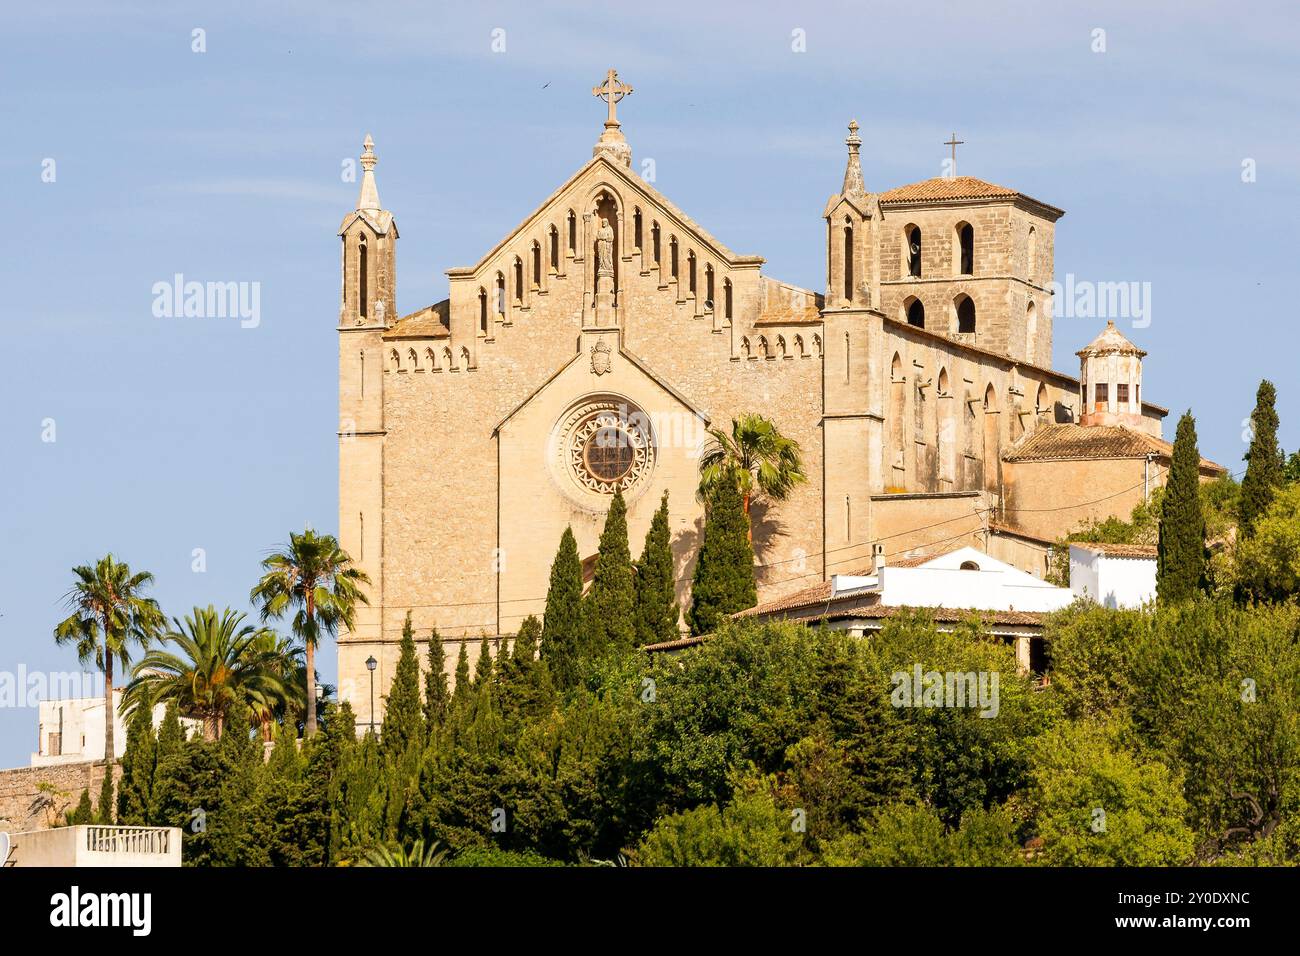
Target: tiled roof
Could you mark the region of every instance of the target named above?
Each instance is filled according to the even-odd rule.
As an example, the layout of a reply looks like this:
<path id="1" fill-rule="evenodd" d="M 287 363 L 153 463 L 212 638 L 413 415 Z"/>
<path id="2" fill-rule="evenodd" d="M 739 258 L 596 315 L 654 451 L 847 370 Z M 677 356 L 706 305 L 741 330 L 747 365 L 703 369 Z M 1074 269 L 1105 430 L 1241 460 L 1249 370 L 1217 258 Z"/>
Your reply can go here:
<path id="1" fill-rule="evenodd" d="M 937 624 L 956 624 L 976 616 L 985 627 L 1041 627 L 1047 615 L 1041 612 L 980 610 L 949 608 L 917 608 L 881 605 L 877 604 L 850 608 L 834 608 L 811 619 L 815 622 L 858 619 L 862 620 L 883 621 L 898 615 L 920 611 L 928 616 Z M 701 645 L 713 635 L 700 635 L 643 646 L 642 650 L 649 652 L 672 651 Z M 742 612 L 732 616 L 739 618 L 750 612 Z"/>
<path id="2" fill-rule="evenodd" d="M 705 636 L 692 636 L 643 646 L 641 650 L 649 652 L 666 651 L 681 649 L 702 644 L 705 639 Z"/>
<path id="3" fill-rule="evenodd" d="M 878 195 L 881 205 L 924 202 L 956 201 L 978 199 L 1010 199 L 1023 198 L 1062 215 L 1064 211 L 1011 189 L 968 176 L 938 177 L 894 188 Z"/>
<path id="4" fill-rule="evenodd" d="M 1137 347 L 1120 332 L 1114 324 L 1113 320 L 1109 320 L 1106 326 L 1098 336 L 1083 349 L 1078 351 L 1076 355 L 1083 357 L 1091 355 L 1108 354 L 1112 353 L 1137 355 L 1139 357 L 1145 356 L 1147 352 Z"/>
<path id="5" fill-rule="evenodd" d="M 1110 557 L 1142 559 L 1155 559 L 1158 551 L 1157 545 L 1127 544 L 1116 544 L 1096 542 L 1071 542 L 1071 545 Z"/>
<path id="6" fill-rule="evenodd" d="M 896 558 L 890 558 L 887 562 L 887 567 L 906 568 L 916 568 L 936 559 L 967 547 L 965 544 L 958 544 L 930 553 L 915 555 L 911 554 Z"/>
<path id="7" fill-rule="evenodd" d="M 449 300 L 443 300 L 399 319 L 383 334 L 383 339 L 412 338 L 441 338 L 450 336 L 448 324 L 449 310 Z"/>
<path id="8" fill-rule="evenodd" d="M 832 599 L 832 581 L 825 581 L 816 585 L 796 591 L 777 599 L 736 613 L 734 617 L 745 617 L 798 609 L 825 603 Z"/>
<path id="9" fill-rule="evenodd" d="M 955 623 L 963 621 L 970 617 L 977 617 L 987 625 L 1010 625 L 1033 626 L 1041 625 L 1046 617 L 1045 613 L 1009 610 L 983 610 L 937 607 L 912 608 L 892 605 L 872 605 L 863 608 L 843 609 L 833 609 L 824 618 L 829 620 L 858 618 L 872 620 L 884 620 L 900 614 L 920 611 L 928 615 L 937 623 Z"/>
<path id="10" fill-rule="evenodd" d="M 1048 545 L 1055 545 L 1055 540 L 1037 535 L 1007 523 L 995 521 L 989 521 L 989 530 L 996 534 L 1012 535 L 1027 540 Z"/>
<path id="11" fill-rule="evenodd" d="M 1084 426 L 1076 424 L 1041 424 L 1014 446 L 1003 457 L 1005 461 L 1141 458 L 1150 452 L 1167 459 L 1171 457 L 1173 448 L 1171 444 L 1155 437 L 1123 426 Z M 1200 469 L 1224 473 L 1226 468 L 1202 457 Z"/>

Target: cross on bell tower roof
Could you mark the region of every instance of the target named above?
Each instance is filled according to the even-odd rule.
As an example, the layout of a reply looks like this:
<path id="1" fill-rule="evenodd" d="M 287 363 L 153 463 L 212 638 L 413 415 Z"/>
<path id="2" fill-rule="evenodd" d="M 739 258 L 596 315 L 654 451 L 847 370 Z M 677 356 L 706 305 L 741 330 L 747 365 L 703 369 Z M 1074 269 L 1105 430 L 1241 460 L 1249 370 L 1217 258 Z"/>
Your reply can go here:
<path id="1" fill-rule="evenodd" d="M 604 131 L 593 150 L 593 156 L 605 154 L 614 161 L 626 166 L 631 166 L 631 152 L 630 147 L 622 133 L 616 114 L 616 104 L 622 99 L 633 92 L 632 86 L 619 82 L 617 71 L 611 68 L 602 84 L 593 88 L 593 95 L 606 101 L 608 108 Z"/>

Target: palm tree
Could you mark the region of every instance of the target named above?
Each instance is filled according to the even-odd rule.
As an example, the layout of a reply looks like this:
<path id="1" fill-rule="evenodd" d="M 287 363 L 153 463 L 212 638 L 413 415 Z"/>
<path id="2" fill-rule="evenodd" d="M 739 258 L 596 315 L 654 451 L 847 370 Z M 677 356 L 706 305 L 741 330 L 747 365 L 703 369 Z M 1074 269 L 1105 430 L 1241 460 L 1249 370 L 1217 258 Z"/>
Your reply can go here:
<path id="1" fill-rule="evenodd" d="M 368 576 L 354 564 L 332 535 L 318 535 L 309 528 L 301 534 L 290 534 L 289 546 L 265 559 L 262 564 L 265 573 L 251 592 L 250 601 L 260 606 L 262 621 L 282 617 L 291 607 L 295 611 L 292 621 L 292 631 L 303 643 L 305 651 L 305 708 L 304 737 L 313 737 L 316 731 L 317 717 L 312 685 L 315 677 L 314 660 L 315 649 L 321 634 L 334 635 L 340 624 L 349 629 L 353 627 L 356 603 L 370 604 L 360 585 L 370 583 Z"/>
<path id="2" fill-rule="evenodd" d="M 117 562 L 110 553 L 91 566 L 79 566 L 72 569 L 77 579 L 64 600 L 72 613 L 54 628 L 54 639 L 59 646 L 73 644 L 83 665 L 92 661 L 105 675 L 105 762 L 110 765 L 115 759 L 113 691 L 114 660 L 125 669 L 129 663 L 132 644 L 145 648 L 164 626 L 165 620 L 156 600 L 144 596 L 143 591 L 155 581 L 150 572 L 132 572 L 127 564 Z"/>
<path id="3" fill-rule="evenodd" d="M 367 852 L 360 865 L 366 867 L 443 867 L 447 853 L 436 840 L 426 848 L 423 839 L 418 839 L 408 848 L 398 844 L 373 848 Z"/>
<path id="4" fill-rule="evenodd" d="M 305 704 L 302 693 L 306 685 L 305 678 L 304 651 L 291 638 L 282 636 L 274 630 L 267 629 L 260 632 L 255 644 L 259 653 L 267 655 L 281 689 L 277 695 L 255 696 L 248 701 L 252 719 L 264 741 L 273 741 L 273 727 L 278 718 L 296 725 L 298 717 L 305 716 Z"/>
<path id="5" fill-rule="evenodd" d="M 222 733 L 227 712 L 238 699 L 251 707 L 272 706 L 285 697 L 286 688 L 280 676 L 285 666 L 276 653 L 275 632 L 243 623 L 247 615 L 227 608 L 219 613 L 210 605 L 206 608 L 197 607 L 183 620 L 173 619 L 174 628 L 163 635 L 163 641 L 176 647 L 178 653 L 160 649 L 149 650 L 136 665 L 122 701 L 123 712 L 139 705 L 151 707 L 161 701 L 174 701 L 180 714 L 203 721 L 204 740 L 216 740 Z"/>
<path id="6" fill-rule="evenodd" d="M 719 428 L 708 428 L 711 442 L 701 454 L 699 496 L 707 501 L 716 487 L 724 481 L 734 483 L 742 498 L 744 510 L 748 521 L 752 499 L 760 494 L 776 501 L 785 500 L 796 485 L 808 481 L 803 469 L 800 446 L 797 442 L 782 435 L 773 422 L 759 414 L 749 413 L 733 419 L 730 434 Z"/>

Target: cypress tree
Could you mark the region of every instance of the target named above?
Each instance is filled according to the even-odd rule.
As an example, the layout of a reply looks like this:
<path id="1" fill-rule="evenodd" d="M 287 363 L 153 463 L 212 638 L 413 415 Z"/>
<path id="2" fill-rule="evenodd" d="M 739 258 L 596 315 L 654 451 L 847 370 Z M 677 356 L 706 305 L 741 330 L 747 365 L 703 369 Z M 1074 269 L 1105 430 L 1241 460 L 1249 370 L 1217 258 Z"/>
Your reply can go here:
<path id="1" fill-rule="evenodd" d="M 158 735 L 157 758 L 158 762 L 179 753 L 186 739 L 185 731 L 181 723 L 175 702 L 168 703 Z"/>
<path id="2" fill-rule="evenodd" d="M 706 520 L 692 585 L 692 604 L 688 617 L 691 633 L 697 635 L 711 633 L 732 613 L 751 607 L 757 602 L 752 547 L 749 537 L 749 529 L 740 494 L 732 482 L 722 482 L 717 486 L 706 506 Z"/>
<path id="3" fill-rule="evenodd" d="M 121 760 L 122 770 L 118 791 L 117 819 L 121 825 L 146 825 L 152 801 L 151 795 L 157 755 L 157 740 L 153 730 L 151 708 L 145 703 L 140 703 L 133 709 L 127 732 L 126 750 Z"/>
<path id="4" fill-rule="evenodd" d="M 108 764 L 101 787 L 95 822 L 102 825 L 113 825 L 113 815 L 114 787 L 113 782 L 113 764 Z"/>
<path id="5" fill-rule="evenodd" d="M 647 534 L 642 554 L 636 566 L 635 588 L 636 594 L 636 636 L 638 644 L 643 645 L 674 639 L 678 636 L 678 622 L 681 607 L 675 602 L 675 577 L 668 512 L 668 493 L 665 491 Z"/>
<path id="6" fill-rule="evenodd" d="M 81 797 L 76 808 L 66 816 L 67 825 L 73 826 L 78 825 L 88 825 L 94 822 L 94 814 L 88 789 L 83 789 Z"/>
<path id="7" fill-rule="evenodd" d="M 414 642 L 410 611 L 407 612 L 399 647 L 399 659 L 393 681 L 386 699 L 385 713 L 381 727 L 381 750 L 386 754 L 403 754 L 411 745 L 422 742 L 424 737 L 424 722 L 419 688 L 420 670 Z"/>
<path id="8" fill-rule="evenodd" d="M 445 667 L 445 654 L 442 641 L 435 627 L 430 634 L 428 653 L 428 670 L 425 676 L 424 711 L 427 736 L 431 737 L 434 731 L 445 719 L 450 700 L 450 695 Z"/>
<path id="9" fill-rule="evenodd" d="M 542 624 L 534 615 L 530 615 L 521 622 L 516 635 L 512 658 L 518 671 L 526 671 L 536 660 L 537 649 L 542 633 Z"/>
<path id="10" fill-rule="evenodd" d="M 1283 480 L 1283 454 L 1279 448 L 1277 438 L 1279 419 L 1276 410 L 1276 389 L 1270 381 L 1264 379 L 1258 387 L 1256 405 L 1252 414 L 1253 435 L 1248 451 L 1244 457 L 1248 464 L 1240 489 L 1239 517 L 1239 530 L 1243 537 L 1252 537 L 1257 519 L 1267 510 Z"/>
<path id="11" fill-rule="evenodd" d="M 481 640 L 479 654 L 475 665 L 474 680 L 474 685 L 476 689 L 484 687 L 493 680 L 493 660 L 488 636 L 484 635 Z"/>
<path id="12" fill-rule="evenodd" d="M 251 735 L 251 714 L 246 702 L 237 699 L 228 709 L 224 718 L 220 743 L 235 764 L 250 765 L 260 763 L 261 740 L 254 741 Z"/>
<path id="13" fill-rule="evenodd" d="M 1199 455 L 1194 419 L 1188 410 L 1178 422 L 1171 465 L 1162 500 L 1158 543 L 1157 594 L 1162 603 L 1174 603 L 1191 599 L 1203 585 L 1206 571 L 1205 526 L 1199 487 Z"/>
<path id="14" fill-rule="evenodd" d="M 471 688 L 470 668 L 468 660 L 467 647 L 467 642 L 462 640 L 460 646 L 455 673 L 455 679 L 453 691 L 453 701 L 463 701 L 468 695 Z"/>
<path id="15" fill-rule="evenodd" d="M 540 652 L 560 688 L 572 687 L 577 680 L 578 664 L 583 645 L 582 614 L 582 570 L 572 529 L 568 527 L 564 532 L 552 566 L 543 622 Z"/>
<path id="16" fill-rule="evenodd" d="M 600 540 L 592 587 L 583 602 L 583 620 L 587 646 L 598 654 L 611 647 L 629 648 L 634 645 L 636 636 L 634 576 L 628 534 L 625 501 L 619 488 L 612 499 Z"/>

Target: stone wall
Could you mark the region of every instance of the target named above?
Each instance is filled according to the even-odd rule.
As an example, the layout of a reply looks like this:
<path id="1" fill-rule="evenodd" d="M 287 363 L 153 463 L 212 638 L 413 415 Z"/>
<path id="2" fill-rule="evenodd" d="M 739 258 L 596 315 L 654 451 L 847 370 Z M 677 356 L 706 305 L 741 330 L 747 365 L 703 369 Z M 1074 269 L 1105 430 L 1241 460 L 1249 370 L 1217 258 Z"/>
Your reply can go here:
<path id="1" fill-rule="evenodd" d="M 38 768 L 17 768 L 0 770 L 0 828 L 13 833 L 47 828 L 62 818 L 63 812 L 75 808 L 83 790 L 89 790 L 93 806 L 97 804 L 100 788 L 103 782 L 104 766 L 101 762 L 79 762 Z M 120 778 L 120 766 L 115 766 L 115 777 Z"/>

